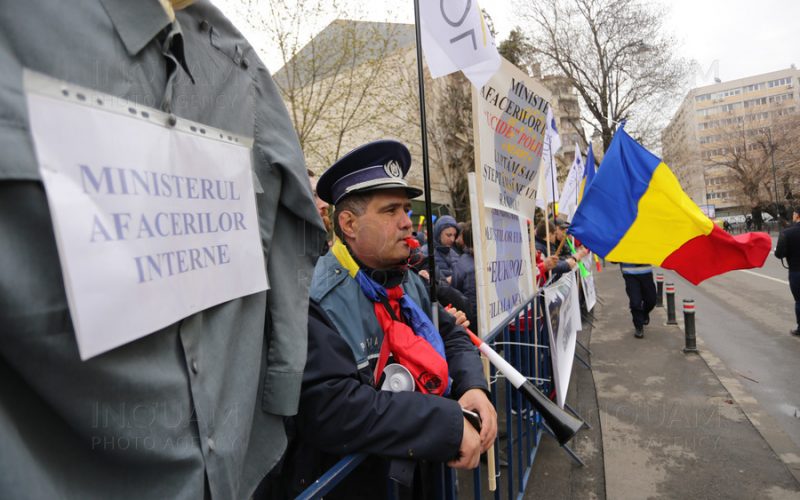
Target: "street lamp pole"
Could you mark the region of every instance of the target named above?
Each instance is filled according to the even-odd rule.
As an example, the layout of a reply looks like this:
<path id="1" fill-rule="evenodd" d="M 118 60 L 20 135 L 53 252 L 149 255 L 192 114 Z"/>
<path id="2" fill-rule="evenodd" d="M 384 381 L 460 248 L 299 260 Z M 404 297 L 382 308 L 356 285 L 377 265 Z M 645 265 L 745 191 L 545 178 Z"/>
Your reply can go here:
<path id="1" fill-rule="evenodd" d="M 771 131 L 769 127 L 766 130 L 768 138 L 770 151 L 772 171 L 773 175 L 774 191 L 774 195 L 776 215 L 776 220 L 780 225 L 780 215 L 778 201 L 777 185 L 776 168 L 774 158 L 774 147 L 771 138 Z"/>

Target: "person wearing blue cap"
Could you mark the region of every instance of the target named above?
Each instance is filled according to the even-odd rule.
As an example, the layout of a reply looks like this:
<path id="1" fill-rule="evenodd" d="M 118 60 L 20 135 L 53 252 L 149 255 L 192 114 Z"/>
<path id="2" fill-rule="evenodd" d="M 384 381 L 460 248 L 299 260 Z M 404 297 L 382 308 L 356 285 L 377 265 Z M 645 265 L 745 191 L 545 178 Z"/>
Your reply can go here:
<path id="1" fill-rule="evenodd" d="M 433 242 L 435 262 L 437 278 L 441 284 L 446 285 L 450 284 L 453 272 L 453 267 L 459 258 L 459 254 L 454 247 L 457 238 L 460 234 L 460 229 L 457 222 L 452 216 L 445 215 L 439 217 L 435 222 L 432 241 Z M 429 253 L 429 247 L 427 244 L 422 250 L 426 257 Z"/>
<path id="2" fill-rule="evenodd" d="M 308 354 L 296 424 L 297 437 L 286 457 L 287 494 L 294 494 L 315 480 L 346 453 L 362 452 L 371 455 L 326 498 L 380 498 L 386 491 L 387 475 L 402 485 L 402 495 L 419 498 L 423 490 L 430 487 L 431 462 L 446 462 L 454 468 L 468 469 L 477 467 L 480 455 L 496 438 L 496 412 L 486 396 L 488 390 L 478 353 L 460 326 L 438 305 L 438 325 L 432 324 L 432 306 L 423 280 L 408 269 L 412 223 L 408 216 L 410 200 L 422 193 L 404 180 L 412 162 L 408 148 L 394 140 L 382 140 L 368 143 L 348 153 L 322 174 L 317 185 L 317 195 L 334 206 L 334 230 L 337 238 L 331 250 L 318 261 L 312 278 Z M 382 391 L 383 369 L 393 361 L 407 367 L 416 390 L 403 392 Z M 478 413 L 484 422 L 479 434 L 464 417 L 462 407 Z"/>

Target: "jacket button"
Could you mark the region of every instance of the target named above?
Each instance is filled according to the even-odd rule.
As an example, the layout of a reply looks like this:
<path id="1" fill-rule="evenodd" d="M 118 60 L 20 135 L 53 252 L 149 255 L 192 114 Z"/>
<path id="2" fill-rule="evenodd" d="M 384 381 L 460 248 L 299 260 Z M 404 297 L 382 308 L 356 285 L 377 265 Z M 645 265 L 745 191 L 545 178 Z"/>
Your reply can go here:
<path id="1" fill-rule="evenodd" d="M 244 69 L 248 69 L 249 65 L 249 63 L 248 59 L 244 58 L 241 61 L 241 67 Z"/>
<path id="2" fill-rule="evenodd" d="M 408 455 L 409 457 L 413 457 L 414 454 L 413 449 L 409 449 L 408 451 Z"/>
<path id="3" fill-rule="evenodd" d="M 192 359 L 191 364 L 191 368 L 193 373 L 196 374 L 199 372 L 198 364 L 196 360 L 194 359 Z"/>
<path id="4" fill-rule="evenodd" d="M 202 20 L 199 25 L 199 29 L 204 32 L 208 30 L 210 26 L 208 21 L 206 20 Z"/>
<path id="5" fill-rule="evenodd" d="M 210 451 L 214 451 L 215 447 L 215 443 L 213 439 L 214 438 L 208 437 L 207 440 L 207 444 Z"/>
<path id="6" fill-rule="evenodd" d="M 337 275 L 341 273 L 341 270 L 337 268 L 337 269 L 334 270 L 335 274 L 337 274 Z"/>

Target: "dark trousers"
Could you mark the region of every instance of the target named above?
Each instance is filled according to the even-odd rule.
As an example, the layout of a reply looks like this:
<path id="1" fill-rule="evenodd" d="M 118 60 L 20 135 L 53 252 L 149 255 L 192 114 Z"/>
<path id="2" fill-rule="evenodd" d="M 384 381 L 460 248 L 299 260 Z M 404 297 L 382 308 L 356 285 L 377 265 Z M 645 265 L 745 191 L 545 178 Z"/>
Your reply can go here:
<path id="1" fill-rule="evenodd" d="M 790 271 L 788 273 L 790 289 L 795 301 L 795 307 L 796 323 L 800 328 L 800 271 Z"/>
<path id="2" fill-rule="evenodd" d="M 657 297 L 657 293 L 652 273 L 646 273 L 644 274 L 623 274 L 626 287 L 626 292 L 629 298 L 629 304 L 633 322 L 636 329 L 641 329 L 646 321 L 644 320 L 649 320 L 649 314 L 655 306 Z"/>

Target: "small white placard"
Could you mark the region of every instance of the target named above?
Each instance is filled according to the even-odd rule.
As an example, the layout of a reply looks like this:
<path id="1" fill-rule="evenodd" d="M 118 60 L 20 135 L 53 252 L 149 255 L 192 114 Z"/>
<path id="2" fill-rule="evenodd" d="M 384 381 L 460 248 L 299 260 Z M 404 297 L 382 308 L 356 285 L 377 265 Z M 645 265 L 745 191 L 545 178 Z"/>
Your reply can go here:
<path id="1" fill-rule="evenodd" d="M 574 357 L 577 337 L 577 331 L 582 329 L 581 321 L 576 272 L 574 271 L 565 274 L 555 282 L 544 288 L 545 313 L 550 341 L 550 351 L 558 405 L 563 408 L 566 399 Z"/>
<path id="2" fill-rule="evenodd" d="M 33 141 L 52 216 L 64 282 L 80 354 L 84 360 L 147 335 L 203 309 L 269 288 L 256 210 L 250 147 L 252 140 L 179 118 L 170 125 L 170 117 L 162 112 L 26 71 L 25 86 Z"/>

